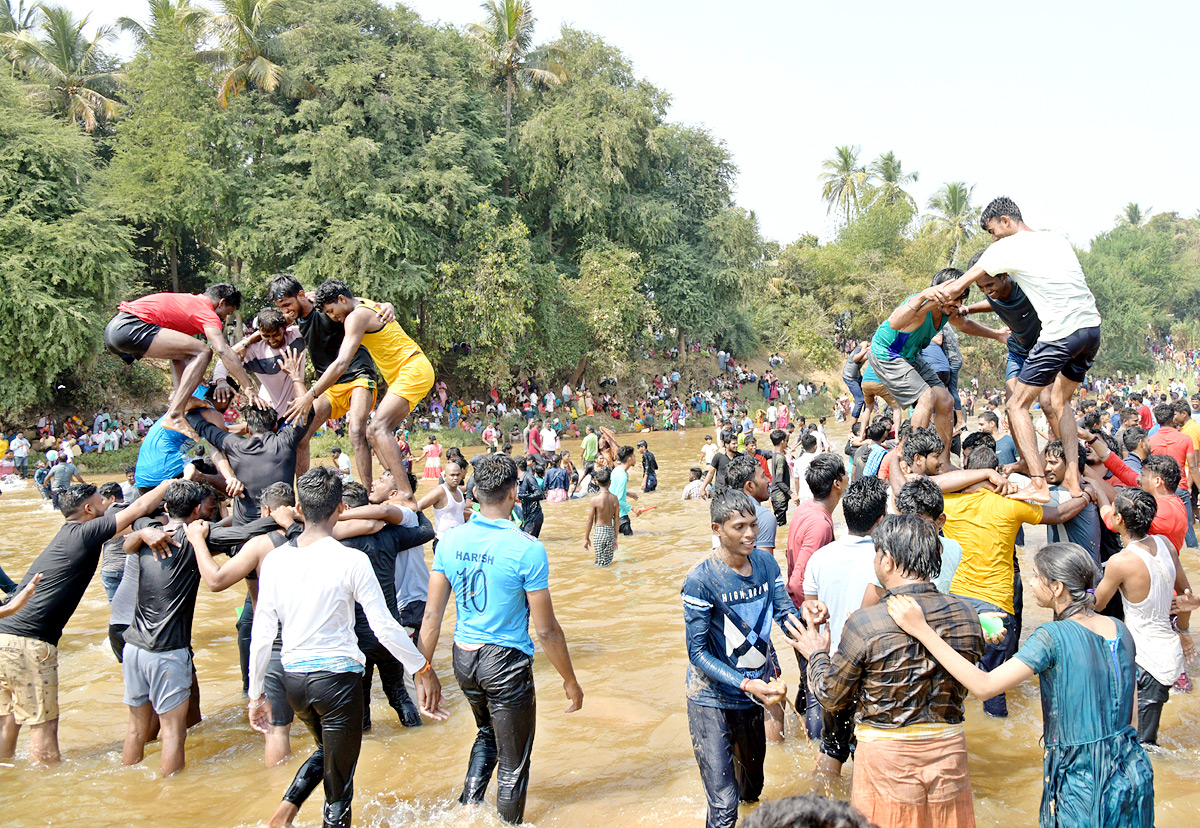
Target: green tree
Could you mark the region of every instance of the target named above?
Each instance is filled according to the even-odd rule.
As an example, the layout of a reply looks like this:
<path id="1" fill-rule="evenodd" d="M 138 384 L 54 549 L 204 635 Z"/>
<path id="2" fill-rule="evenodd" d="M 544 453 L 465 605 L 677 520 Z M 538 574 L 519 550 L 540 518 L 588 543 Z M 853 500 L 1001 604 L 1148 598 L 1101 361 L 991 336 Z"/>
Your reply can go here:
<path id="1" fill-rule="evenodd" d="M 28 81 L 27 92 L 31 99 L 67 117 L 71 123 L 79 123 L 90 133 L 101 123 L 114 120 L 118 114 L 117 102 L 111 96 L 116 83 L 122 77 L 117 73 L 104 70 L 105 60 L 100 47 L 113 37 L 111 27 L 98 27 L 92 39 L 88 40 L 82 33 L 90 17 L 76 18 L 63 6 L 40 6 L 42 17 L 39 27 L 41 38 L 27 29 L 0 34 L 0 49 L 4 49 L 12 63 L 22 71 Z"/>
<path id="2" fill-rule="evenodd" d="M 1148 208 L 1144 210 L 1135 202 L 1130 202 L 1116 218 L 1115 220 L 1118 225 L 1125 225 L 1133 227 L 1139 227 L 1148 220 L 1152 208 Z"/>
<path id="3" fill-rule="evenodd" d="M 29 108 L 8 79 L 0 78 L 0 146 L 7 148 L 0 155 L 0 345 L 5 355 L 5 370 L 0 373 L 0 408 L 12 413 L 52 398 L 61 375 L 90 364 L 101 349 L 101 332 L 125 284 L 135 271 L 128 232 L 102 213 L 87 206 L 85 188 L 95 168 L 94 143 L 76 129 Z"/>
<path id="4" fill-rule="evenodd" d="M 0 33 L 17 33 L 32 30 L 35 26 L 41 13 L 41 3 L 31 3 L 27 8 L 25 0 L 2 0 L 0 4 Z"/>
<path id="5" fill-rule="evenodd" d="M 915 208 L 915 200 L 904 188 L 919 181 L 919 173 L 915 171 L 907 173 L 902 169 L 902 164 L 892 151 L 887 151 L 871 162 L 867 169 L 870 188 L 868 195 L 870 201 L 880 199 L 889 204 L 904 201 Z"/>
<path id="6" fill-rule="evenodd" d="M 818 179 L 822 188 L 822 198 L 827 202 L 827 213 L 837 209 L 843 211 L 846 224 L 850 222 L 852 212 L 857 210 L 868 180 L 866 170 L 859 162 L 860 147 L 856 146 L 843 145 L 836 148 L 834 156 L 822 162 L 822 171 Z"/>
<path id="7" fill-rule="evenodd" d="M 928 207 L 932 212 L 926 216 L 924 231 L 940 237 L 948 252 L 946 258 L 947 266 L 953 262 L 963 244 L 976 234 L 981 209 L 970 204 L 975 186 L 967 186 L 964 182 L 958 181 L 945 184 L 929 198 Z"/>
<path id="8" fill-rule="evenodd" d="M 289 80 L 282 61 L 288 33 L 282 25 L 290 10 L 289 6 L 292 0 L 219 0 L 220 11 L 209 12 L 206 18 L 206 27 L 216 38 L 220 46 L 220 65 L 225 71 L 218 84 L 218 104 L 227 108 L 230 99 L 240 94 L 248 83 L 270 95 Z"/>
<path id="9" fill-rule="evenodd" d="M 180 33 L 188 43 L 195 45 L 203 35 L 206 16 L 204 10 L 191 4 L 190 0 L 149 0 L 149 18 L 145 23 L 125 16 L 119 17 L 116 22 L 117 27 L 131 36 L 140 47 L 144 47 L 153 39 L 160 39 L 175 33 Z"/>

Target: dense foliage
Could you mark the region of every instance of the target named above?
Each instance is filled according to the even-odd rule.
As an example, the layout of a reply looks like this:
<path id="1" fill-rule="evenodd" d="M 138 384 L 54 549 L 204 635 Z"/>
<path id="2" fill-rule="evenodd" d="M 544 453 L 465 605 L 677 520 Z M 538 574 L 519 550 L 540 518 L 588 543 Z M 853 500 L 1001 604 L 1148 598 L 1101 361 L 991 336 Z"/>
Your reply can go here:
<path id="1" fill-rule="evenodd" d="M 197 290 L 216 280 L 236 282 L 256 311 L 271 275 L 290 270 L 309 287 L 335 276 L 370 298 L 390 301 L 443 375 L 459 386 L 504 383 L 523 373 L 556 380 L 629 373 L 643 332 L 663 331 L 667 342 L 719 344 L 743 356 L 763 348 L 788 351 L 797 366 L 835 367 L 839 342 L 869 335 L 882 316 L 948 261 L 960 265 L 982 245 L 970 186 L 954 181 L 937 191 L 924 216 L 905 188 L 918 177 L 889 152 L 861 164 L 858 147 L 838 147 L 817 184 L 842 226 L 829 244 L 806 235 L 782 249 L 762 237 L 754 214 L 733 203 L 736 169 L 723 142 L 701 128 L 668 121 L 669 95 L 638 76 L 620 50 L 589 33 L 565 27 L 553 41 L 535 46 L 528 0 L 494 0 L 467 31 L 428 25 L 403 6 L 389 8 L 377 0 L 223 0 L 213 13 L 182 0 L 153 0 L 144 21 L 121 20 L 140 45 L 127 66 L 104 54 L 107 31 L 85 41 L 81 21 L 51 7 L 0 25 L 0 51 L 13 71 L 0 84 L 0 347 L 0 410 L 15 411 L 51 400 L 60 383 L 74 389 L 101 351 L 101 329 L 119 299 L 153 290 Z M 1106 318 L 1105 366 L 1137 367 L 1146 331 L 1196 318 L 1197 221 L 1127 210 L 1120 227 L 1098 238 L 1084 260 Z"/>

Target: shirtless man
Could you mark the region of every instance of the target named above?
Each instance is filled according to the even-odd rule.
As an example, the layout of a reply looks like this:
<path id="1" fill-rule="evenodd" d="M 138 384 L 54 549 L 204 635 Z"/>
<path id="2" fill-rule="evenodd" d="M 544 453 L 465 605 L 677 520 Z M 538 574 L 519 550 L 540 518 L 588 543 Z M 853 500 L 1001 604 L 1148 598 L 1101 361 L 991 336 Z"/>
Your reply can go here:
<path id="1" fill-rule="evenodd" d="M 307 406 L 299 412 L 299 398 L 290 405 L 284 419 L 291 421 L 299 420 L 311 409 L 315 414 L 298 448 L 296 474 L 301 477 L 308 469 L 310 464 L 309 445 L 313 434 L 328 420 L 348 416 L 348 429 L 360 480 L 372 480 L 372 457 L 366 434 L 367 422 L 376 398 L 376 370 L 369 353 L 363 346 L 350 351 L 350 358 L 337 373 L 328 370 L 341 354 L 345 333 L 344 326 L 326 316 L 292 275 L 282 274 L 273 279 L 268 289 L 268 298 L 290 322 L 294 321 L 303 337 L 315 372 L 328 382 L 319 393 L 304 394 Z M 392 313 L 391 306 L 386 304 L 381 307 L 381 319 L 388 319 Z"/>
<path id="2" fill-rule="evenodd" d="M 1074 249 L 1066 238 L 1053 233 L 1035 231 L 1024 222 L 1018 206 L 1006 196 L 995 199 L 984 209 L 980 223 L 995 239 L 977 263 L 956 280 L 937 286 L 937 301 L 951 301 L 984 276 L 1007 273 L 1026 294 L 1041 323 L 1041 332 L 1018 374 L 1015 389 L 1006 407 L 1018 449 L 1029 465 L 1030 484 L 1010 497 L 1045 504 L 1052 498 L 1039 455 L 1030 407 L 1046 388 L 1051 388 L 1050 407 L 1045 411 L 1064 447 L 1067 475 L 1063 484 L 1074 498 L 1083 493 L 1077 464 L 1078 448 L 1077 424 L 1069 401 L 1091 367 L 1099 349 L 1101 319 Z"/>
<path id="3" fill-rule="evenodd" d="M 611 471 L 605 467 L 596 470 L 594 479 L 601 491 L 590 500 L 587 524 L 585 530 L 584 550 L 595 547 L 595 565 L 600 566 L 607 566 L 611 564 L 617 549 L 619 521 L 619 501 L 610 491 Z"/>
<path id="4" fill-rule="evenodd" d="M 222 363 L 248 394 L 252 391 L 251 380 L 239 357 L 228 344 L 223 333 L 224 322 L 241 306 L 241 293 L 229 283 L 210 286 L 204 294 L 158 293 L 120 304 L 118 312 L 108 323 L 104 332 L 104 342 L 107 349 L 130 364 L 144 357 L 170 359 L 175 387 L 169 402 L 166 418 L 171 427 L 198 439 L 184 418 L 187 402 L 202 380 L 215 350 Z M 194 339 L 203 334 L 209 344 Z"/>
<path id="5" fill-rule="evenodd" d="M 333 322 L 343 324 L 345 333 L 336 358 L 329 364 L 311 390 L 292 404 L 286 416 L 289 420 L 303 417 L 312 405 L 312 400 L 331 387 L 351 364 L 359 347 L 365 347 L 388 388 L 367 426 L 366 439 L 391 473 L 402 491 L 409 491 L 407 477 L 398 445 L 393 435 L 396 428 L 434 386 L 434 372 L 428 358 L 396 321 L 384 322 L 381 317 L 382 308 L 374 302 L 356 298 L 344 282 L 329 278 L 317 289 L 312 300 Z M 372 480 L 369 475 L 360 479 Z"/>

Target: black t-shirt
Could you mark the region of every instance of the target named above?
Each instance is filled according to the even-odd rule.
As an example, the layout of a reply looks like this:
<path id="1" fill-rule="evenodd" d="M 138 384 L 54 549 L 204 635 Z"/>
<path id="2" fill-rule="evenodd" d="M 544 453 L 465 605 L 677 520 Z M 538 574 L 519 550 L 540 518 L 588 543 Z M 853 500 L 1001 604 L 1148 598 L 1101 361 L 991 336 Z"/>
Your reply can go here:
<path id="1" fill-rule="evenodd" d="M 292 482 L 295 476 L 297 447 L 307 430 L 309 419 L 297 426 L 283 425 L 275 432 L 258 435 L 234 435 L 209 422 L 196 410 L 187 415 L 188 421 L 201 437 L 226 456 L 235 474 L 245 488 L 245 493 L 233 501 L 232 509 L 234 525 L 246 524 L 260 517 L 260 501 L 263 490 L 276 482 Z"/>
<path id="2" fill-rule="evenodd" d="M 715 469 L 713 482 L 714 494 L 719 494 L 725 490 L 727 481 L 727 470 L 731 459 L 726 452 L 723 451 L 714 455 L 709 464 Z M 735 457 L 742 456 L 739 452 Z"/>
<path id="3" fill-rule="evenodd" d="M 133 622 L 125 633 L 125 641 L 147 651 L 162 652 L 190 647 L 196 597 L 201 578 L 195 556 L 195 549 L 187 539 L 184 527 L 179 526 L 172 536 L 179 545 L 169 558 L 158 559 L 149 547 L 143 545 L 139 550 L 140 578 Z M 251 537 L 280 528 L 271 518 L 262 518 L 250 524 L 233 527 L 211 526 L 206 544 L 213 554 L 235 554 Z M 133 524 L 136 530 L 149 524 L 149 519 L 141 519 Z"/>
<path id="4" fill-rule="evenodd" d="M 646 474 L 650 474 L 655 473 L 658 469 L 658 465 L 655 456 L 648 450 L 643 453 L 642 462 L 643 472 Z"/>
<path id="5" fill-rule="evenodd" d="M 337 357 L 345 336 L 344 325 L 333 321 L 323 311 L 314 308 L 308 317 L 297 318 L 297 325 L 304 339 L 315 370 L 318 375 L 323 375 Z M 337 384 L 345 383 L 361 378 L 375 379 L 376 375 L 374 363 L 365 347 L 360 345 L 346 370 L 338 380 Z"/>
<path id="6" fill-rule="evenodd" d="M 36 573 L 43 573 L 43 579 L 26 606 L 10 617 L 0 620 L 0 633 L 29 637 L 57 646 L 67 623 L 79 604 L 96 570 L 104 543 L 116 535 L 116 517 L 114 513 L 85 522 L 67 521 L 30 567 L 18 587 L 22 590 Z"/>
<path id="7" fill-rule="evenodd" d="M 432 540 L 435 534 L 432 524 L 423 514 L 418 513 L 418 524 L 415 528 L 396 525 L 385 525 L 378 533 L 345 539 L 344 545 L 360 550 L 366 555 L 383 592 L 388 610 L 398 622 L 399 616 L 395 583 L 396 559 L 399 553 Z M 370 626 L 360 606 L 355 604 L 356 632 L 369 631 Z"/>

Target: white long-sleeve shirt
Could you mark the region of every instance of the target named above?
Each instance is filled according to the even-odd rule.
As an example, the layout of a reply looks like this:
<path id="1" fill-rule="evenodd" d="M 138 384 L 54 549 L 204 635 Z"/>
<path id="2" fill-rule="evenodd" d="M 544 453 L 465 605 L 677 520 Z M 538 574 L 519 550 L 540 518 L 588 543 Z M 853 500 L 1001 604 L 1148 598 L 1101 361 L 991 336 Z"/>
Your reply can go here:
<path id="1" fill-rule="evenodd" d="M 282 664 L 319 659 L 350 658 L 363 665 L 366 659 L 356 645 L 354 603 L 360 604 L 377 639 L 412 673 L 423 668 L 427 662 L 387 609 L 382 591 L 366 555 L 329 537 L 305 546 L 281 546 L 266 557 L 260 567 L 259 595 L 252 628 L 249 695 L 255 699 L 263 695 L 263 683 L 278 625 L 282 624 Z"/>

